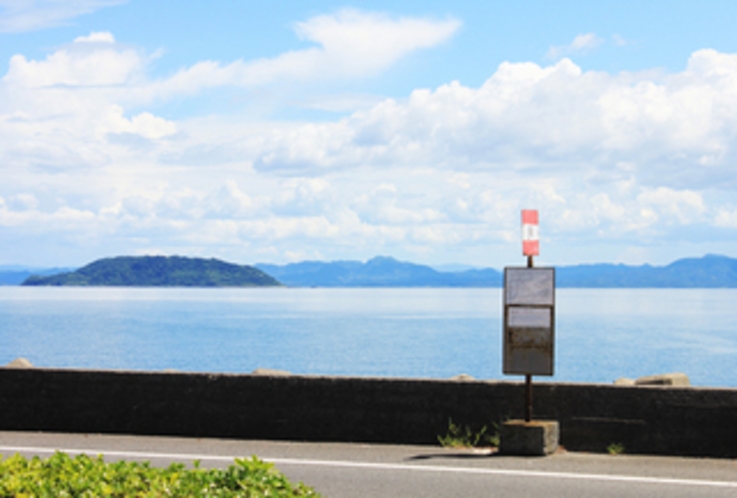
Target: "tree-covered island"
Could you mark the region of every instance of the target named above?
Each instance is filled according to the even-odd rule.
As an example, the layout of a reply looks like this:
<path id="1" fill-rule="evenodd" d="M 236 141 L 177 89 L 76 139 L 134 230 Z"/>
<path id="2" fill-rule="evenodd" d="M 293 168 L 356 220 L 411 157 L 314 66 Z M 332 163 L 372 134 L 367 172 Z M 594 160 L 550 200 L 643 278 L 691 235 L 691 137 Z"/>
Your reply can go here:
<path id="1" fill-rule="evenodd" d="M 138 257 L 122 256 L 97 260 L 75 271 L 48 276 L 30 276 L 21 284 L 27 286 L 123 286 L 146 287 L 247 287 L 280 286 L 280 282 L 261 270 L 248 265 L 238 265 L 215 259 L 192 258 L 177 256 L 144 256 Z"/>

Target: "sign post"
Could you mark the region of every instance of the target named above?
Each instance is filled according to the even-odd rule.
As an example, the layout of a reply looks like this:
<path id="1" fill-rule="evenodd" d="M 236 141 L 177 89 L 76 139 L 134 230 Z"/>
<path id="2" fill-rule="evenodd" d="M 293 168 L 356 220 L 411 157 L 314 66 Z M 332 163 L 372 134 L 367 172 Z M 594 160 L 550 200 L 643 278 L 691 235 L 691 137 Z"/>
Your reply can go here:
<path id="1" fill-rule="evenodd" d="M 507 267 L 504 272 L 503 374 L 525 375 L 525 421 L 510 421 L 503 426 L 502 449 L 509 453 L 526 454 L 549 454 L 557 447 L 558 422 L 538 422 L 532 425 L 532 375 L 552 376 L 554 369 L 555 278 L 555 268 L 534 267 L 534 256 L 539 256 L 539 233 L 538 212 L 534 210 L 522 210 L 522 231 L 523 255 L 527 257 L 527 267 Z M 530 431 L 536 431 L 542 427 L 544 435 L 540 442 L 530 445 L 526 434 Z"/>
<path id="2" fill-rule="evenodd" d="M 522 229 L 523 255 L 527 257 L 527 268 L 534 268 L 534 256 L 539 255 L 539 222 L 537 210 L 522 210 Z M 532 418 L 532 374 L 526 372 L 525 376 L 526 382 L 526 402 L 525 419 L 528 423 Z"/>

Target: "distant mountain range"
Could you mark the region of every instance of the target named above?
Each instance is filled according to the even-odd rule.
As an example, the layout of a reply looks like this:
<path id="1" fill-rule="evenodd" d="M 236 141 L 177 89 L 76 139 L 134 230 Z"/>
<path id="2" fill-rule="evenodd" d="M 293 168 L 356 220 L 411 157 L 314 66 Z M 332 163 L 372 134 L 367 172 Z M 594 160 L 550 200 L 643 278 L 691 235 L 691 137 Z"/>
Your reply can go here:
<path id="1" fill-rule="evenodd" d="M 482 269 L 457 272 L 440 272 L 428 266 L 399 261 L 393 258 L 379 256 L 364 263 L 356 261 L 317 262 L 311 261 L 290 264 L 281 266 L 261 263 L 254 266 L 273 276 L 285 285 L 299 287 L 500 287 L 502 279 L 500 271 L 492 269 Z"/>
<path id="2" fill-rule="evenodd" d="M 503 272 L 493 269 L 468 269 L 460 271 L 440 271 L 428 266 L 399 261 L 390 257 L 376 257 L 366 262 L 354 261 L 319 262 L 310 261 L 280 265 L 262 263 L 251 266 L 236 265 L 213 259 L 153 256 L 111 258 L 99 260 L 76 271 L 56 272 L 52 269 L 32 272 L 39 276 L 30 276 L 31 269 L 0 267 L 0 285 L 119 285 L 142 286 L 201 286 L 284 285 L 294 287 L 502 287 Z M 737 288 L 737 259 L 715 255 L 707 255 L 700 258 L 690 258 L 678 260 L 666 266 L 631 266 L 620 264 L 597 264 L 556 267 L 556 283 L 558 287 L 601 288 Z"/>
<path id="3" fill-rule="evenodd" d="M 253 267 L 237 265 L 214 259 L 191 258 L 175 256 L 170 257 L 158 256 L 144 256 L 140 257 L 118 257 L 98 260 L 76 271 L 49 276 L 30 276 L 21 284 L 27 286 L 128 286 L 149 287 L 153 286 L 176 287 L 238 287 L 277 286 L 281 284 L 272 277 Z"/>
<path id="4" fill-rule="evenodd" d="M 398 261 L 388 257 L 376 257 L 365 263 L 354 261 L 316 262 L 302 262 L 285 265 L 255 264 L 256 267 L 273 276 L 287 286 L 306 287 L 310 286 L 321 287 L 502 287 L 503 273 L 493 269 L 476 269 L 454 272 L 441 272 L 427 266 Z M 661 288 L 665 287 L 690 288 L 737 287 L 737 259 L 714 255 L 708 255 L 701 258 L 682 259 L 663 267 L 601 264 L 556 267 L 556 286 L 561 287 L 604 288 Z"/>
<path id="5" fill-rule="evenodd" d="M 688 258 L 678 260 L 666 266 L 658 267 L 648 265 L 636 266 L 601 264 L 571 266 L 556 268 L 556 286 L 563 287 L 602 288 L 606 287 L 639 288 L 737 288 L 737 259 L 716 255 L 707 255 L 701 258 Z"/>
<path id="6" fill-rule="evenodd" d="M 12 266 L 0 266 L 0 286 L 5 285 L 19 285 L 28 278 L 33 275 L 40 276 L 47 276 L 67 272 L 74 271 L 74 268 L 39 268 L 14 265 Z"/>

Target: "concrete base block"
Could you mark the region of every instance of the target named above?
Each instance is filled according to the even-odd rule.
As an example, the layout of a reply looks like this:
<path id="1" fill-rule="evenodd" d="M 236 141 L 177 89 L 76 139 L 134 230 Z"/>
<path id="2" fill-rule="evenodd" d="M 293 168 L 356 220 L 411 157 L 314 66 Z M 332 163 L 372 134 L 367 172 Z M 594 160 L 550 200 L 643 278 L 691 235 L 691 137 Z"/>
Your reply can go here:
<path id="1" fill-rule="evenodd" d="M 500 447 L 500 453 L 510 455 L 539 456 L 549 455 L 557 450 L 559 439 L 559 425 L 557 421 L 541 420 L 535 420 L 528 422 L 521 420 L 509 420 L 502 425 Z"/>

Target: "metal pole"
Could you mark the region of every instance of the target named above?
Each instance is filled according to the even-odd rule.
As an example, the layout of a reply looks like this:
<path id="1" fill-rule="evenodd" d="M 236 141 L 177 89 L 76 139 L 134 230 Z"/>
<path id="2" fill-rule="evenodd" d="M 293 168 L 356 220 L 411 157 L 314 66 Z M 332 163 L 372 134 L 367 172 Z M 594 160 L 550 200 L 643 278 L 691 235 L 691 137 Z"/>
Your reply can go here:
<path id="1" fill-rule="evenodd" d="M 527 373 L 526 378 L 526 397 L 525 422 L 532 422 L 532 375 Z"/>
<path id="2" fill-rule="evenodd" d="M 532 375 L 527 373 L 526 378 L 526 393 L 525 416 L 525 422 L 531 422 L 532 418 Z M 533 256 L 528 254 L 527 265 L 528 268 L 533 268 L 534 265 Z"/>

